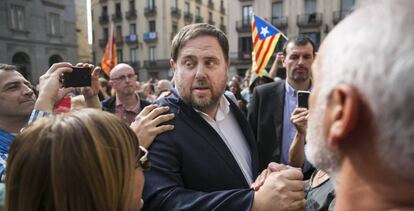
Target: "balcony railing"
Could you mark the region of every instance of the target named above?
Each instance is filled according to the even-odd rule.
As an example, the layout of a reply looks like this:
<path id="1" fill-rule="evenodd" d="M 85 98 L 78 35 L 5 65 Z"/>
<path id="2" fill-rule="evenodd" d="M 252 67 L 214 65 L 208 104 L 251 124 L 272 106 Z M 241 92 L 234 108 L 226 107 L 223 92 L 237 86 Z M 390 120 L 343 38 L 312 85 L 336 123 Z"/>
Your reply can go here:
<path id="1" fill-rule="evenodd" d="M 155 6 L 153 7 L 146 7 L 145 10 L 144 15 L 147 17 L 151 17 L 156 15 L 157 10 Z"/>
<path id="2" fill-rule="evenodd" d="M 322 25 L 322 14 L 320 13 L 312 13 L 310 14 L 298 15 L 297 23 L 298 27 L 317 27 Z"/>
<path id="3" fill-rule="evenodd" d="M 158 69 L 165 68 L 169 68 L 170 66 L 169 60 L 167 59 L 161 59 L 159 60 L 144 60 L 143 68 L 147 69 L 152 68 L 152 69 L 156 68 Z"/>
<path id="4" fill-rule="evenodd" d="M 114 22 L 118 22 L 122 21 L 122 13 L 120 12 L 116 12 L 116 13 L 112 15 L 112 19 Z"/>
<path id="5" fill-rule="evenodd" d="M 339 10 L 341 11 L 337 11 L 333 12 L 333 24 L 335 24 L 335 25 L 343 19 L 353 11 L 351 10 Z"/>
<path id="6" fill-rule="evenodd" d="M 128 44 L 137 44 L 138 42 L 138 35 L 136 34 L 128 34 L 130 35 L 126 35 L 124 38 L 125 42 Z"/>
<path id="7" fill-rule="evenodd" d="M 124 61 L 124 63 L 126 63 L 130 65 L 132 67 L 133 67 L 134 70 L 137 71 L 139 70 L 141 65 L 140 66 L 140 61 Z"/>
<path id="8" fill-rule="evenodd" d="M 214 2 L 211 0 L 209 0 L 208 3 L 208 7 L 213 10 L 214 10 Z"/>
<path id="9" fill-rule="evenodd" d="M 226 12 L 225 8 L 223 7 L 221 7 L 220 10 L 220 12 L 224 15 Z"/>
<path id="10" fill-rule="evenodd" d="M 137 18 L 137 11 L 134 9 L 130 9 L 129 11 L 125 12 L 126 19 L 129 20 L 133 20 Z"/>
<path id="11" fill-rule="evenodd" d="M 238 59 L 241 60 L 250 60 L 252 59 L 252 55 L 251 51 L 247 51 L 245 52 L 239 52 L 239 55 Z"/>
<path id="12" fill-rule="evenodd" d="M 203 19 L 204 18 L 199 15 L 196 15 L 195 18 L 195 23 L 200 23 L 204 22 Z"/>
<path id="13" fill-rule="evenodd" d="M 148 43 L 149 42 L 153 42 L 157 41 L 158 38 L 157 33 L 158 32 L 145 32 L 144 35 L 144 41 Z"/>
<path id="14" fill-rule="evenodd" d="M 215 26 L 213 25 L 215 25 L 215 21 L 211 20 L 208 20 L 208 24 Z"/>
<path id="15" fill-rule="evenodd" d="M 236 21 L 236 31 L 239 32 L 251 32 L 251 24 L 249 20 L 239 20 L 241 21 Z"/>
<path id="16" fill-rule="evenodd" d="M 99 23 L 102 24 L 107 24 L 109 21 L 109 15 L 107 14 L 101 14 L 101 16 L 99 18 Z"/>
<path id="17" fill-rule="evenodd" d="M 272 25 L 279 29 L 285 29 L 288 25 L 288 18 L 285 16 L 280 16 L 278 17 L 272 17 L 271 20 Z"/>
<path id="18" fill-rule="evenodd" d="M 181 10 L 176 7 L 171 7 L 171 14 L 173 17 L 180 18 L 181 16 Z"/>
<path id="19" fill-rule="evenodd" d="M 184 12 L 184 17 L 185 21 L 190 22 L 194 21 L 193 20 L 193 14 L 189 12 Z"/>
<path id="20" fill-rule="evenodd" d="M 227 32 L 226 27 L 224 24 L 220 24 L 220 27 L 219 25 L 221 32 L 222 30 L 225 34 Z"/>
<path id="21" fill-rule="evenodd" d="M 123 37 L 121 36 L 116 36 L 115 39 L 116 44 L 118 45 L 122 45 L 123 43 Z"/>

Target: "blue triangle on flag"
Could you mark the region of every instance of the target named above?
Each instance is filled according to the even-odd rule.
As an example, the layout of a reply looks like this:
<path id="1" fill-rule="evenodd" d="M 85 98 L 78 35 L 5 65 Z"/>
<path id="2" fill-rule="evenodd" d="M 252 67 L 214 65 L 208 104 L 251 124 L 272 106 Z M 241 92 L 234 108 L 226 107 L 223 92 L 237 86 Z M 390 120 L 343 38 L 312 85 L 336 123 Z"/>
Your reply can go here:
<path id="1" fill-rule="evenodd" d="M 266 39 L 266 38 L 277 34 L 280 33 L 274 26 L 268 23 L 262 19 L 255 15 L 254 14 L 254 18 L 259 37 L 261 39 Z"/>

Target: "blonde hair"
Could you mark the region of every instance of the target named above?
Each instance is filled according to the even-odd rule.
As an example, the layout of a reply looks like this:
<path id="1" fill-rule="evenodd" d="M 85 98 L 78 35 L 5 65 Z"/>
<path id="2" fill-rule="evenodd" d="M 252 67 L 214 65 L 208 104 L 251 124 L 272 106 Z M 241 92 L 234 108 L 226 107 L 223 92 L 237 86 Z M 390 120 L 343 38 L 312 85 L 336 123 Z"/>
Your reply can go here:
<path id="1" fill-rule="evenodd" d="M 124 123 L 112 114 L 92 109 L 83 109 L 78 111 L 52 117 L 40 119 L 17 136 L 10 149 L 6 177 L 6 210 L 58 210 L 62 211 L 71 210 L 127 210 L 132 206 L 135 183 L 135 164 L 136 158 L 139 153 L 139 142 L 133 131 Z"/>

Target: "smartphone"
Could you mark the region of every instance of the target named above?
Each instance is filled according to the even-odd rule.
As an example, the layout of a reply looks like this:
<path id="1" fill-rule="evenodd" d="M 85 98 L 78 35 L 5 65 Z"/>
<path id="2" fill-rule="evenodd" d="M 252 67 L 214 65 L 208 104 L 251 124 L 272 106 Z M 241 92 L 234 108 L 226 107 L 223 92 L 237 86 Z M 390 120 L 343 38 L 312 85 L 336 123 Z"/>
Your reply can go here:
<path id="1" fill-rule="evenodd" d="M 82 87 L 91 86 L 91 75 L 92 69 L 88 67 L 72 67 L 73 71 L 69 73 L 64 73 L 63 80 L 63 87 Z"/>
<path id="2" fill-rule="evenodd" d="M 309 109 L 308 108 L 308 103 L 310 92 L 308 91 L 298 91 L 297 93 L 298 103 L 298 107 L 305 108 Z"/>

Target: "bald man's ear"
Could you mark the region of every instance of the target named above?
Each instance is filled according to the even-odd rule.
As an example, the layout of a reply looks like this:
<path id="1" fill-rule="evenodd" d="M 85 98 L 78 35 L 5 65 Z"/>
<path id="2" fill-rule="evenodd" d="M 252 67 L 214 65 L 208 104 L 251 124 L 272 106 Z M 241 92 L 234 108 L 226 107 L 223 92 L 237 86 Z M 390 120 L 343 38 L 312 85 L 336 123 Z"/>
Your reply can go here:
<path id="1" fill-rule="evenodd" d="M 175 73 L 176 69 L 176 64 L 172 58 L 170 60 L 170 66 L 174 73 Z"/>
<path id="2" fill-rule="evenodd" d="M 357 126 L 358 122 L 360 101 L 360 97 L 357 91 L 352 87 L 345 85 L 341 85 L 336 87 L 328 97 L 328 101 L 325 120 L 325 128 L 327 132 L 327 140 L 329 145 L 333 146 L 337 146 L 341 141 L 345 141 L 352 132 Z"/>

